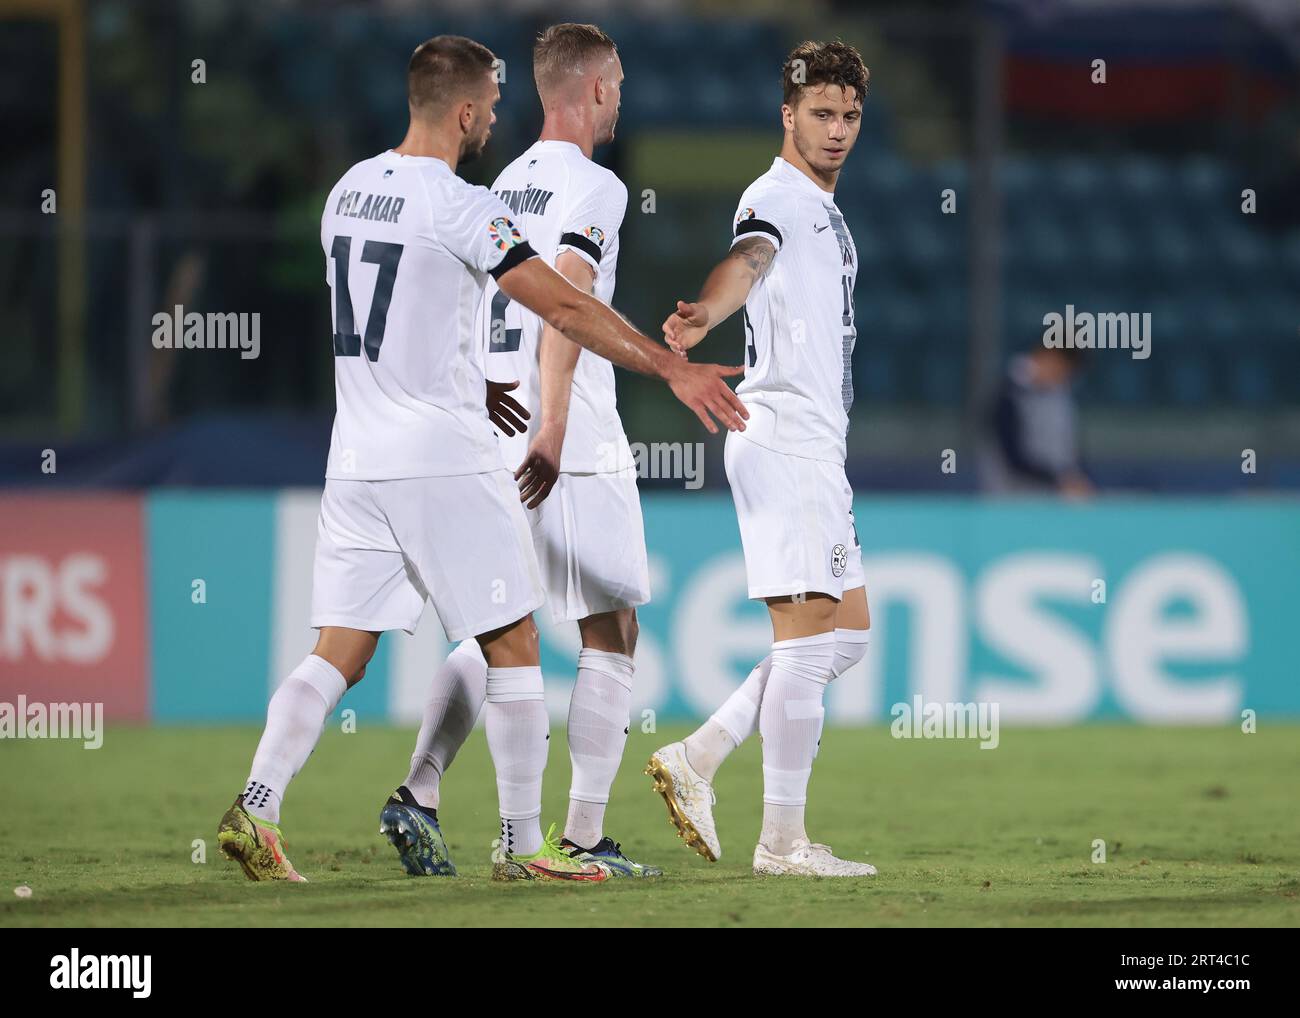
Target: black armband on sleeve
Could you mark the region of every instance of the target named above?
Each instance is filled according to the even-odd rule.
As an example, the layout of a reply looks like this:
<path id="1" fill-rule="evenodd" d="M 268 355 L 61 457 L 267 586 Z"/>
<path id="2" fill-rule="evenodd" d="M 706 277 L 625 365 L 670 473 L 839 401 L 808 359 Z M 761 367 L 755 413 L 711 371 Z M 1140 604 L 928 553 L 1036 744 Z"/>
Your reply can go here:
<path id="1" fill-rule="evenodd" d="M 559 246 L 570 246 L 581 251 L 593 260 L 596 264 L 600 264 L 602 253 L 601 248 L 589 238 L 581 234 L 572 232 L 567 232 L 561 235 L 559 242 Z"/>
<path id="2" fill-rule="evenodd" d="M 499 279 L 503 274 L 524 261 L 538 254 L 527 241 L 523 242 L 511 248 L 497 265 L 489 271 L 491 276 L 495 279 Z"/>

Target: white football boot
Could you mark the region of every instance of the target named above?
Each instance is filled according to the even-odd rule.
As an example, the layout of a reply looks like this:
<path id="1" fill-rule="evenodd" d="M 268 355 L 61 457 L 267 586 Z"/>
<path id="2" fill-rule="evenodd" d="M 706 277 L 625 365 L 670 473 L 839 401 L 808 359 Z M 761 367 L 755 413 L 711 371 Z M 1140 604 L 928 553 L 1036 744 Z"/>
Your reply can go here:
<path id="1" fill-rule="evenodd" d="M 668 808 L 670 820 L 688 845 L 710 861 L 717 861 L 722 853 L 716 831 L 712 811 L 716 799 L 710 782 L 691 768 L 683 742 L 675 742 L 655 751 L 644 772 L 654 778 L 654 788 L 663 798 Z"/>
<path id="2" fill-rule="evenodd" d="M 772 853 L 760 844 L 756 847 L 753 860 L 753 872 L 759 875 L 790 875 L 828 877 L 863 877 L 876 875 L 877 871 L 872 865 L 837 858 L 833 855 L 829 846 L 813 843 L 803 839 L 795 839 L 791 853 L 783 856 Z"/>

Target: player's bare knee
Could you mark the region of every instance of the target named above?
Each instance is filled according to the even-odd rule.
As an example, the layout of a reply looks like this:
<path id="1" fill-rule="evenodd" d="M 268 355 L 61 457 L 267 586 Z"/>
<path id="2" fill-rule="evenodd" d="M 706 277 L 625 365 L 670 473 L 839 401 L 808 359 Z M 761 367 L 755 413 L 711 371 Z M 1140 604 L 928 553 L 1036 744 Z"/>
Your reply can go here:
<path id="1" fill-rule="evenodd" d="M 349 689 L 354 686 L 364 677 L 368 663 L 368 659 L 359 661 L 354 658 L 350 659 L 332 660 L 328 657 L 324 658 L 331 663 L 343 677 Z"/>
<path id="2" fill-rule="evenodd" d="M 540 639 L 539 632 L 530 614 L 516 625 L 511 632 L 511 646 L 522 653 L 526 653 L 536 655 L 539 647 Z"/>
<path id="3" fill-rule="evenodd" d="M 615 625 L 613 631 L 613 646 L 606 649 L 630 657 L 634 656 L 635 648 L 639 631 L 639 627 L 634 610 L 616 612 L 614 617 Z"/>
<path id="4" fill-rule="evenodd" d="M 845 591 L 836 614 L 836 640 L 834 676 L 842 675 L 865 657 L 870 639 L 870 616 L 864 586 Z"/>
<path id="5" fill-rule="evenodd" d="M 312 654 L 328 662 L 341 674 L 349 688 L 361 681 L 377 647 L 380 634 L 376 632 L 368 632 L 337 627 L 324 627 L 320 633 Z"/>
<path id="6" fill-rule="evenodd" d="M 634 655 L 639 630 L 639 626 L 634 609 L 625 609 L 591 616 L 580 621 L 579 625 L 583 648 L 624 655 L 630 657 Z"/>
<path id="7" fill-rule="evenodd" d="M 532 617 L 528 615 L 514 623 L 488 633 L 479 635 L 477 639 L 489 667 L 516 667 L 534 665 L 539 662 L 539 634 Z"/>

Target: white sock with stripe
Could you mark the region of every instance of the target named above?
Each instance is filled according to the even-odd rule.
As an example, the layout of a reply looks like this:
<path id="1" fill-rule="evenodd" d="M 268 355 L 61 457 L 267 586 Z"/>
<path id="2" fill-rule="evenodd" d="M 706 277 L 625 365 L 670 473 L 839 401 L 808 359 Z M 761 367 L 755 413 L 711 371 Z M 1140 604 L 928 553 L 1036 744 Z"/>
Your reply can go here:
<path id="1" fill-rule="evenodd" d="M 540 825 L 542 780 L 547 758 L 549 728 L 540 666 L 488 668 L 486 675 L 485 725 L 489 750 L 495 768 L 502 828 L 502 848 L 518 855 L 533 855 L 543 846 Z"/>
<path id="2" fill-rule="evenodd" d="M 347 689 L 346 680 L 336 668 L 321 657 L 309 655 L 280 685 L 270 700 L 265 728 L 255 754 L 244 794 L 244 806 L 253 816 L 278 824 L 282 797 L 290 781 L 304 765 L 319 739 L 328 716 L 334 711 Z"/>

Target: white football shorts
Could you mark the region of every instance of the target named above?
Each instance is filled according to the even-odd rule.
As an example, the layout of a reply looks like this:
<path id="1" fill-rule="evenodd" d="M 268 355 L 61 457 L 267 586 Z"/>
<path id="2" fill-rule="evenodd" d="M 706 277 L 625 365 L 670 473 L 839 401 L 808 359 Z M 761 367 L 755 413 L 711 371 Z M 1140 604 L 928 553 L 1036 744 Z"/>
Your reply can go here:
<path id="1" fill-rule="evenodd" d="M 860 552 L 853 517 L 852 492 L 842 465 L 776 452 L 744 438 L 741 432 L 730 432 L 726 439 L 724 462 L 737 513 L 744 554 L 749 598 L 756 599 L 820 592 L 841 600 L 844 591 L 865 585 Z"/>
<path id="2" fill-rule="evenodd" d="M 650 598 L 647 552 L 635 468 L 601 473 L 561 473 L 554 489 L 537 509 L 528 512 L 536 554 L 554 622 L 576 621 L 591 615 L 644 605 Z"/>
<path id="3" fill-rule="evenodd" d="M 542 604 L 543 592 L 528 523 L 511 473 L 505 469 L 480 473 L 374 481 L 327 479 L 322 499 L 314 564 L 311 626 L 338 626 L 370 631 L 415 630 L 426 599 L 431 600 L 449 641 L 458 641 L 494 630 L 524 617 Z"/>

